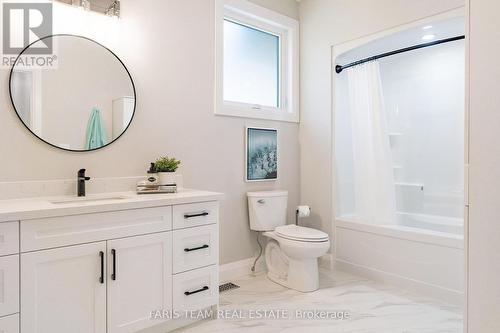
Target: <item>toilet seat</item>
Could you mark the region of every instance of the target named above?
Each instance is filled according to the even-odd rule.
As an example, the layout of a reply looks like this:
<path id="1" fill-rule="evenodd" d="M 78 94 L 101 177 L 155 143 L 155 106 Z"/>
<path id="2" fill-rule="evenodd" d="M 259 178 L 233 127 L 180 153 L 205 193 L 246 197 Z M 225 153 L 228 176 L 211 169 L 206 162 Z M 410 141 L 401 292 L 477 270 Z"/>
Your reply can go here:
<path id="1" fill-rule="evenodd" d="M 325 242 L 329 241 L 329 235 L 319 230 L 311 228 L 294 225 L 289 225 L 279 226 L 275 228 L 275 234 L 278 236 L 289 240 L 305 242 Z"/>

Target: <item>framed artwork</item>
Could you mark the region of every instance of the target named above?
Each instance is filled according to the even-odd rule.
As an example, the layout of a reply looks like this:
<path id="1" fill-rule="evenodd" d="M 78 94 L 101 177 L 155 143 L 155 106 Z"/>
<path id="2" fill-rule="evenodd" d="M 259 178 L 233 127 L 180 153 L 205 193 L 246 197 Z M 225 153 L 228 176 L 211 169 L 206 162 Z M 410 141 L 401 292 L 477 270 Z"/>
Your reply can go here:
<path id="1" fill-rule="evenodd" d="M 278 176 L 278 138 L 276 129 L 267 128 L 247 127 L 246 132 L 246 182 L 261 181 L 268 181 L 277 180 Z"/>

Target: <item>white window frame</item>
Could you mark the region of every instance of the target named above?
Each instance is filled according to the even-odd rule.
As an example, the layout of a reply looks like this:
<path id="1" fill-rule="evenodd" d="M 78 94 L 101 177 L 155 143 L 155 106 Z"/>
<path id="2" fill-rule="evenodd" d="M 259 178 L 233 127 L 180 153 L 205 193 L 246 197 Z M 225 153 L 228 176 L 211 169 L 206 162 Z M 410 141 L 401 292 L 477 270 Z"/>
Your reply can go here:
<path id="1" fill-rule="evenodd" d="M 299 122 L 299 25 L 298 21 L 244 0 L 216 0 L 216 61 L 215 110 L 216 115 L 263 119 L 290 122 Z M 279 103 L 279 107 L 272 107 L 239 102 L 225 101 L 223 96 L 224 40 L 224 23 L 225 19 L 275 35 L 280 37 L 280 62 Z"/>

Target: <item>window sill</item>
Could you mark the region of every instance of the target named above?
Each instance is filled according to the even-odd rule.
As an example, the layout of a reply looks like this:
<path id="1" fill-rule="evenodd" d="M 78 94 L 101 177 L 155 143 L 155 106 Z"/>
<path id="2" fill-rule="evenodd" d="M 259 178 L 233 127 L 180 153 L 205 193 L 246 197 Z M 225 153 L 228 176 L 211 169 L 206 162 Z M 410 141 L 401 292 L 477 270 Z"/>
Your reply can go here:
<path id="1" fill-rule="evenodd" d="M 219 116 L 238 117 L 254 119 L 261 119 L 265 120 L 286 122 L 299 123 L 299 117 L 297 113 L 291 113 L 281 110 L 270 110 L 238 108 L 229 107 L 225 106 L 225 107 L 217 109 L 216 107 L 215 115 Z"/>

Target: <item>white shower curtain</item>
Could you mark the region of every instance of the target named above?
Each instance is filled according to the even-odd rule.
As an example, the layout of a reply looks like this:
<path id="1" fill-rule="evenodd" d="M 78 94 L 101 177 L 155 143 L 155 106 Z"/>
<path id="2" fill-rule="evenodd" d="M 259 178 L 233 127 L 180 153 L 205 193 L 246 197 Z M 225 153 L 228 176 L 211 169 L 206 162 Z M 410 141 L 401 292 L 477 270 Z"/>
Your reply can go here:
<path id="1" fill-rule="evenodd" d="M 380 76 L 379 63 L 375 61 L 353 67 L 348 70 L 349 101 L 352 130 L 354 177 L 355 217 L 362 222 L 376 224 L 395 224 L 395 190 L 392 157 Z"/>

